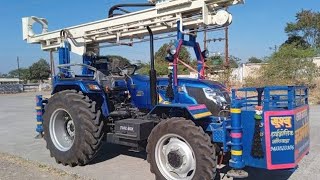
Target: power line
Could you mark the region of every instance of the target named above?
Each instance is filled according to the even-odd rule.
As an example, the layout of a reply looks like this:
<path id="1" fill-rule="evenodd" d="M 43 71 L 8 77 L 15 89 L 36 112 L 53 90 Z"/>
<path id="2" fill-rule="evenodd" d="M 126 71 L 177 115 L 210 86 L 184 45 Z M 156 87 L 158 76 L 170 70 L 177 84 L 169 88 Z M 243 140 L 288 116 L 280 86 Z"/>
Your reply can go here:
<path id="1" fill-rule="evenodd" d="M 18 73 L 18 81 L 20 85 L 20 62 L 19 57 L 17 57 L 17 61 Z"/>
<path id="2" fill-rule="evenodd" d="M 215 42 L 219 41 L 220 42 L 226 40 L 226 38 L 211 38 L 213 39 L 208 39 L 204 41 L 208 43 Z"/>

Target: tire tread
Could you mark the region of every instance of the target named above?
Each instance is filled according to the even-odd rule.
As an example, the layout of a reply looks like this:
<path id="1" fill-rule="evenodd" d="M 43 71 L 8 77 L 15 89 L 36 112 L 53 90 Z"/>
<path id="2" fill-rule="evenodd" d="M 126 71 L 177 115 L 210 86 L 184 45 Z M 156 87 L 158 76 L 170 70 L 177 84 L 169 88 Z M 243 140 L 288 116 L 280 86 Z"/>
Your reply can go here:
<path id="1" fill-rule="evenodd" d="M 50 116 L 49 114 L 44 113 L 44 129 L 45 134 L 44 138 L 47 143 L 46 147 L 50 152 L 51 157 L 54 157 L 57 163 L 60 163 L 66 166 L 68 165 L 72 167 L 77 166 L 83 166 L 89 163 L 94 158 L 101 147 L 102 142 L 104 138 L 105 134 L 103 130 L 104 124 L 102 117 L 101 109 L 97 106 L 96 102 L 92 100 L 81 92 L 78 92 L 74 90 L 65 90 L 55 94 L 49 99 L 48 103 L 45 108 L 45 113 L 51 108 L 55 108 L 56 104 L 60 101 L 65 101 L 69 104 L 72 104 L 72 108 L 77 110 L 76 118 L 80 119 L 80 126 L 83 132 L 83 139 L 80 143 L 74 144 L 75 148 L 73 149 L 71 153 L 66 153 L 67 157 L 62 156 L 62 153 L 57 153 L 57 150 L 51 141 L 49 130 L 49 126 Z"/>
<path id="2" fill-rule="evenodd" d="M 148 139 L 148 143 L 146 151 L 147 151 L 147 160 L 150 164 L 150 171 L 156 175 L 156 179 L 161 179 L 159 180 L 165 179 L 161 174 L 156 164 L 154 156 L 154 152 L 157 141 L 166 133 L 172 133 L 176 132 L 176 134 L 180 135 L 186 138 L 186 141 L 193 147 L 198 147 L 193 149 L 196 155 L 197 162 L 197 166 L 196 173 L 193 179 L 198 180 L 210 180 L 214 178 L 216 174 L 216 159 L 214 146 L 211 142 L 210 137 L 201 127 L 196 126 L 194 122 L 190 120 L 187 120 L 183 118 L 170 118 L 172 119 L 163 120 L 154 128 L 150 135 Z"/>

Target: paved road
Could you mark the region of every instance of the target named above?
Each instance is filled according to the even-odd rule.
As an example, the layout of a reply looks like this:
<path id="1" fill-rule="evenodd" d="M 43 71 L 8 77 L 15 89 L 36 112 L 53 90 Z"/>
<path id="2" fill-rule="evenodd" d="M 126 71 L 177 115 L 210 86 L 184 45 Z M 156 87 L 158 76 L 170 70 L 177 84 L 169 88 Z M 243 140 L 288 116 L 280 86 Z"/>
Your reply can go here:
<path id="1" fill-rule="evenodd" d="M 35 93 L 11 95 L 0 95 L 0 152 L 7 153 L 50 166 L 63 170 L 71 174 L 76 174 L 82 177 L 86 178 L 114 180 L 153 180 L 154 176 L 149 171 L 149 165 L 145 159 L 146 155 L 142 153 L 140 154 L 130 153 L 123 147 L 113 145 L 105 144 L 97 159 L 88 166 L 71 168 L 56 164 L 54 160 L 49 156 L 49 152 L 46 150 L 44 140 L 34 140 L 35 132 L 35 120 L 34 99 Z M 298 170 L 294 172 L 268 172 L 255 169 L 248 169 L 250 172 L 251 179 L 271 179 L 275 180 L 286 179 L 295 179 L 314 180 L 319 179 L 320 175 L 320 137 L 319 133 L 320 129 L 320 106 L 315 106 L 311 108 L 311 151 L 309 155 L 303 159 Z"/>
<path id="2" fill-rule="evenodd" d="M 89 178 L 113 180 L 151 180 L 155 178 L 149 171 L 149 165 L 145 159 L 146 155 L 142 154 L 128 153 L 124 147 L 105 144 L 97 159 L 91 164 L 87 166 L 71 168 L 56 164 L 55 160 L 51 158 L 48 151 L 45 147 L 45 141 L 41 140 L 34 140 L 35 134 L 35 93 L 28 93 L 28 94 L 10 95 L 0 95 L 0 152 L 8 153 L 22 157 L 26 159 L 43 163 L 66 171 L 75 174 Z"/>

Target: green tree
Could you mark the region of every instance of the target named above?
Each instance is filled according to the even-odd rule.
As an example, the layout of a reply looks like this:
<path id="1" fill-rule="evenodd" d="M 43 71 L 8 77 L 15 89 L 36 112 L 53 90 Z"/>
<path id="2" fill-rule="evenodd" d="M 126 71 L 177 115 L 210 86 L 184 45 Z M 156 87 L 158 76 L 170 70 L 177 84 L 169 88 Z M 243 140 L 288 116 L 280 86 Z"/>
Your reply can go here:
<path id="1" fill-rule="evenodd" d="M 294 22 L 287 23 L 287 25 L 285 29 L 286 33 L 288 33 L 289 37 L 292 36 L 300 36 L 313 47 L 319 48 L 320 46 L 320 13 L 318 12 L 314 12 L 310 10 L 303 10 L 299 12 L 298 12 L 296 16 L 296 21 Z"/>
<path id="2" fill-rule="evenodd" d="M 168 75 L 169 71 L 168 70 L 168 61 L 165 59 L 168 53 L 167 51 L 168 49 L 172 44 L 173 43 L 167 43 L 163 45 L 162 45 L 159 49 L 155 54 L 155 68 L 157 72 L 157 75 L 162 76 Z M 179 59 L 183 60 L 186 63 L 190 65 L 192 65 L 191 56 L 187 48 L 186 47 L 182 47 L 182 48 L 179 55 Z M 148 75 L 149 73 L 150 67 L 150 63 L 148 60 L 148 63 L 141 63 L 140 61 L 140 68 L 138 72 L 138 73 Z M 180 64 L 178 66 L 178 73 L 181 74 L 188 74 L 189 72 L 187 68 Z"/>
<path id="3" fill-rule="evenodd" d="M 284 44 L 280 45 L 282 46 L 287 45 L 293 45 L 297 47 L 298 48 L 302 48 L 306 49 L 311 47 L 311 45 L 305 40 L 304 39 L 304 38 L 298 35 L 291 35 L 288 37 L 288 41 L 287 39 Z"/>
<path id="4" fill-rule="evenodd" d="M 29 79 L 32 80 L 40 80 L 42 81 L 49 78 L 50 76 L 51 71 L 50 70 L 50 66 L 46 60 L 44 59 L 40 59 L 38 62 L 34 63 L 29 67 L 30 77 Z"/>
<path id="5" fill-rule="evenodd" d="M 29 68 L 20 68 L 19 70 L 17 69 L 9 71 L 8 76 L 14 78 L 18 78 L 19 76 L 19 71 L 20 73 L 20 79 L 24 81 L 26 81 L 30 79 L 30 72 Z"/>
<path id="6" fill-rule="evenodd" d="M 222 56 L 218 55 L 214 55 L 207 58 L 207 60 L 206 64 L 207 68 L 206 72 L 210 74 L 216 74 L 217 71 L 225 69 L 224 68 L 224 61 L 225 61 Z M 195 60 L 195 66 L 197 66 L 196 63 L 197 63 Z"/>
<path id="7" fill-rule="evenodd" d="M 297 13 L 295 22 L 286 23 L 285 31 L 288 35 L 288 40 L 281 45 L 278 51 L 274 53 L 263 61 L 269 63 L 261 67 L 256 73 L 255 77 L 250 77 L 246 79 L 246 85 L 249 86 L 283 85 L 304 85 L 313 86 L 315 78 L 319 77 L 319 68 L 313 62 L 313 57 L 317 55 L 317 50 L 320 46 L 320 13 L 309 10 L 303 10 Z"/>
<path id="8" fill-rule="evenodd" d="M 264 61 L 256 57 L 252 57 L 248 59 L 248 63 L 261 63 Z"/>
<path id="9" fill-rule="evenodd" d="M 298 48 L 293 45 L 285 45 L 280 48 L 278 52 L 274 53 L 267 62 L 269 64 L 262 67 L 257 73 L 258 77 L 257 79 L 260 83 L 263 82 L 263 85 L 312 85 L 313 81 L 319 74 L 319 68 L 313 62 L 313 58 L 317 52 L 312 48 L 305 49 L 303 48 Z"/>
<path id="10" fill-rule="evenodd" d="M 137 73 L 143 75 L 149 75 L 150 67 L 150 63 L 144 63 L 140 60 L 138 61 L 136 62 L 138 63 L 135 63 L 138 67 Z"/>
<path id="11" fill-rule="evenodd" d="M 8 74 L 2 74 L 1 72 L 0 77 L 3 78 L 7 78 L 8 76 Z"/>
<path id="12" fill-rule="evenodd" d="M 231 68 L 238 68 L 241 61 L 241 59 L 237 57 L 233 56 L 229 56 L 229 66 L 230 68 L 228 68 L 225 61 L 226 61 L 226 58 L 223 56 L 217 55 L 215 55 L 208 58 L 207 57 L 206 67 L 207 65 L 206 73 L 209 74 L 213 75 L 217 75 L 218 81 L 227 84 L 229 81 L 232 73 L 232 69 Z"/>
<path id="13" fill-rule="evenodd" d="M 216 70 L 221 70 L 226 68 L 226 62 L 225 64 L 226 59 L 225 56 L 214 55 L 216 56 L 212 56 L 207 59 L 207 66 L 211 67 Z M 235 56 L 231 55 L 230 57 L 229 55 L 229 64 L 230 68 L 238 68 L 241 61 L 241 59 Z"/>
<path id="14" fill-rule="evenodd" d="M 231 55 L 229 58 L 230 68 L 238 68 L 240 63 L 242 60 L 239 58 L 235 56 Z"/>
<path id="15" fill-rule="evenodd" d="M 129 59 L 128 61 L 128 59 L 121 56 L 113 55 L 109 55 L 107 56 L 109 61 L 110 61 L 110 67 L 109 67 L 111 71 L 115 72 L 118 71 L 118 67 L 122 69 L 123 68 L 126 66 L 131 64 Z"/>
<path id="16" fill-rule="evenodd" d="M 155 54 L 155 60 L 158 61 L 163 61 L 167 62 L 166 61 L 165 59 L 168 53 L 167 52 L 168 48 L 172 45 L 174 44 L 171 43 L 165 43 L 165 44 L 161 46 L 157 52 Z M 179 54 L 179 59 L 183 60 L 185 62 L 190 63 L 191 59 L 191 56 L 187 48 L 183 46 L 181 49 L 181 50 Z"/>

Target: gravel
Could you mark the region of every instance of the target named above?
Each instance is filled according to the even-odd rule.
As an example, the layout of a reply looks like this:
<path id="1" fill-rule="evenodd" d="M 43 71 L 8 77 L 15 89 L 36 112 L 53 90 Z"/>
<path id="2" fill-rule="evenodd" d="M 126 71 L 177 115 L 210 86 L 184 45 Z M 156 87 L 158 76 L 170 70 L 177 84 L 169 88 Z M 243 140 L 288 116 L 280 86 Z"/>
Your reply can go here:
<path id="1" fill-rule="evenodd" d="M 54 180 L 58 179 L 63 180 L 74 180 L 81 179 L 79 176 L 70 174 L 64 171 L 45 165 L 31 161 L 29 161 L 19 157 L 10 155 L 5 153 L 0 153 L 0 179 L 7 180 L 11 179 L 20 180 L 30 180 L 34 179 L 45 180 Z"/>
<path id="2" fill-rule="evenodd" d="M 97 159 L 87 166 L 74 168 L 66 167 L 56 163 L 50 156 L 44 141 L 34 139 L 36 134 L 35 129 L 36 125 L 35 116 L 35 97 L 36 93 L 25 93 L 14 95 L 0 95 L 0 152 L 4 153 L 8 153 L 14 156 L 0 154 L 0 179 L 75 179 L 79 178 L 88 179 L 129 180 L 155 180 L 154 176 L 150 172 L 145 153 L 136 153 L 128 152 L 126 148 L 121 146 L 106 144 L 103 145 L 103 149 L 100 151 Z M 258 179 L 275 180 L 289 179 L 296 180 L 315 180 L 320 179 L 320 137 L 319 133 L 320 129 L 320 106 L 312 106 L 310 110 L 311 144 L 310 153 L 299 163 L 299 167 L 294 171 L 267 171 L 259 169 L 248 168 L 250 179 L 254 180 Z"/>

